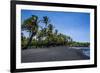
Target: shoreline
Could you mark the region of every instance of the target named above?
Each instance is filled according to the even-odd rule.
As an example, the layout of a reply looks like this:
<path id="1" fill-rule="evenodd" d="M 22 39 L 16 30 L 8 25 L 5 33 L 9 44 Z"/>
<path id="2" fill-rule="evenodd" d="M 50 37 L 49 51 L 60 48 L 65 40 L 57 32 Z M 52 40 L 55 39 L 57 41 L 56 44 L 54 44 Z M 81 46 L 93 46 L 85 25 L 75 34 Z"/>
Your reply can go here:
<path id="1" fill-rule="evenodd" d="M 82 48 L 84 47 L 70 47 L 68 48 L 79 49 L 84 49 Z M 84 48 L 90 48 L 91 47 L 87 47 L 85 46 Z"/>
<path id="2" fill-rule="evenodd" d="M 60 47 L 54 47 L 44 48 L 40 49 L 42 48 L 30 49 L 22 50 L 21 53 L 21 61 L 22 63 L 33 62 L 39 62 L 54 61 L 67 61 L 71 60 L 69 61 L 74 60 L 88 60 L 89 58 L 82 53 L 82 50 L 73 48 L 71 48 L 63 46 L 58 46 Z"/>

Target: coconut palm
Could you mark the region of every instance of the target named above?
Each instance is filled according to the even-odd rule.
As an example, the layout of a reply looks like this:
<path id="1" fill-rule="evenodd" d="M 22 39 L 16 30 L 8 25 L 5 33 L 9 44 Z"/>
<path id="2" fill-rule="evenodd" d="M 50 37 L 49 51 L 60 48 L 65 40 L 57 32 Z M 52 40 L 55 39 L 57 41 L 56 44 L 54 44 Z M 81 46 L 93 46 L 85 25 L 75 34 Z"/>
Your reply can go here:
<path id="1" fill-rule="evenodd" d="M 46 27 L 48 25 L 50 21 L 49 17 L 45 16 L 43 18 L 43 23 L 45 23 Z"/>
<path id="2" fill-rule="evenodd" d="M 71 46 L 71 43 L 73 43 L 73 39 L 69 36 L 66 36 L 67 45 L 70 46 Z"/>
<path id="3" fill-rule="evenodd" d="M 53 34 L 57 35 L 58 34 L 58 30 L 56 29 L 55 28 L 55 33 Z"/>
<path id="4" fill-rule="evenodd" d="M 31 17 L 25 20 L 24 21 L 22 24 L 22 30 L 29 32 L 30 34 L 27 44 L 23 49 L 27 49 L 31 42 L 34 35 L 35 36 L 37 34 L 38 30 L 38 24 L 39 20 L 38 22 L 38 16 L 34 15 L 31 16 Z"/>
<path id="5" fill-rule="evenodd" d="M 53 30 L 54 26 L 51 24 L 49 24 L 48 27 L 47 31 L 47 35 L 49 38 L 48 37 L 49 44 L 51 44 L 53 39 Z"/>
<path id="6" fill-rule="evenodd" d="M 21 41 L 24 41 L 24 35 L 22 31 L 21 34 Z"/>
<path id="7" fill-rule="evenodd" d="M 65 36 L 67 37 L 67 41 L 70 42 L 72 42 L 73 41 L 71 37 L 69 36 Z"/>

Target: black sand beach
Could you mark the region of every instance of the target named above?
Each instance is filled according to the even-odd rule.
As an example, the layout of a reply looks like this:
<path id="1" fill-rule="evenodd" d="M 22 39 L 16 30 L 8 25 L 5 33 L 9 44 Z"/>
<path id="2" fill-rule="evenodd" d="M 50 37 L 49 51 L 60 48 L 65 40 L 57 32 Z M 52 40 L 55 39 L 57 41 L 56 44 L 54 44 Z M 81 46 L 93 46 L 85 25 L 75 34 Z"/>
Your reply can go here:
<path id="1" fill-rule="evenodd" d="M 56 47 L 42 48 L 30 49 L 22 50 L 21 53 L 21 61 L 22 63 L 35 62 L 40 62 L 55 61 L 64 61 L 67 60 L 65 61 L 69 60 L 71 61 L 72 60 L 85 60 L 89 59 L 87 56 L 83 55 L 81 50 L 79 49 L 64 47 L 65 46 L 62 47 L 61 45 L 60 47 Z"/>

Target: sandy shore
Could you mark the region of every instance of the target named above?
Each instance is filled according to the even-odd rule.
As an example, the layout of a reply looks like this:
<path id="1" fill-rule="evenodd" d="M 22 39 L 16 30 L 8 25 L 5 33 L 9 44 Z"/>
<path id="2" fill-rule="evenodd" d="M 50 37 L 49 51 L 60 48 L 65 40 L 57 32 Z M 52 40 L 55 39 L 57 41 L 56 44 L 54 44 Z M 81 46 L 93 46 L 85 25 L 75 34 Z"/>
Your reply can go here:
<path id="1" fill-rule="evenodd" d="M 21 53 L 21 61 L 22 63 L 29 62 L 39 62 L 54 61 L 58 61 L 73 60 L 85 60 L 89 59 L 87 56 L 83 55 L 81 50 L 79 49 L 70 48 L 66 47 L 62 46 L 64 47 L 61 46 L 60 47 L 56 47 L 42 48 L 30 49 L 22 50 Z"/>

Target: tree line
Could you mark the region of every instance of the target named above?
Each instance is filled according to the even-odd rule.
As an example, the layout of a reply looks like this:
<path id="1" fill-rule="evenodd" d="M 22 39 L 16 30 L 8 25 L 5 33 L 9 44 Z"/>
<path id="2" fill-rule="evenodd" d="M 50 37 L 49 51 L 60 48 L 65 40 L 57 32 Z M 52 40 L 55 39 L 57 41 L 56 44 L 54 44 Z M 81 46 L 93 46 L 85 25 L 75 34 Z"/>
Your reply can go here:
<path id="1" fill-rule="evenodd" d="M 88 41 L 87 43 L 74 42 L 70 36 L 60 33 L 59 32 L 57 29 L 56 30 L 53 24 L 52 24 L 48 16 L 44 16 L 40 19 L 37 15 L 32 15 L 32 16 L 24 20 L 21 25 L 21 45 L 22 49 L 26 49 L 32 47 L 36 47 L 34 48 L 40 47 L 44 47 L 59 46 L 89 46 L 89 45 Z M 24 36 L 26 35 L 22 32 L 25 31 L 29 33 L 29 36 L 28 37 Z"/>

